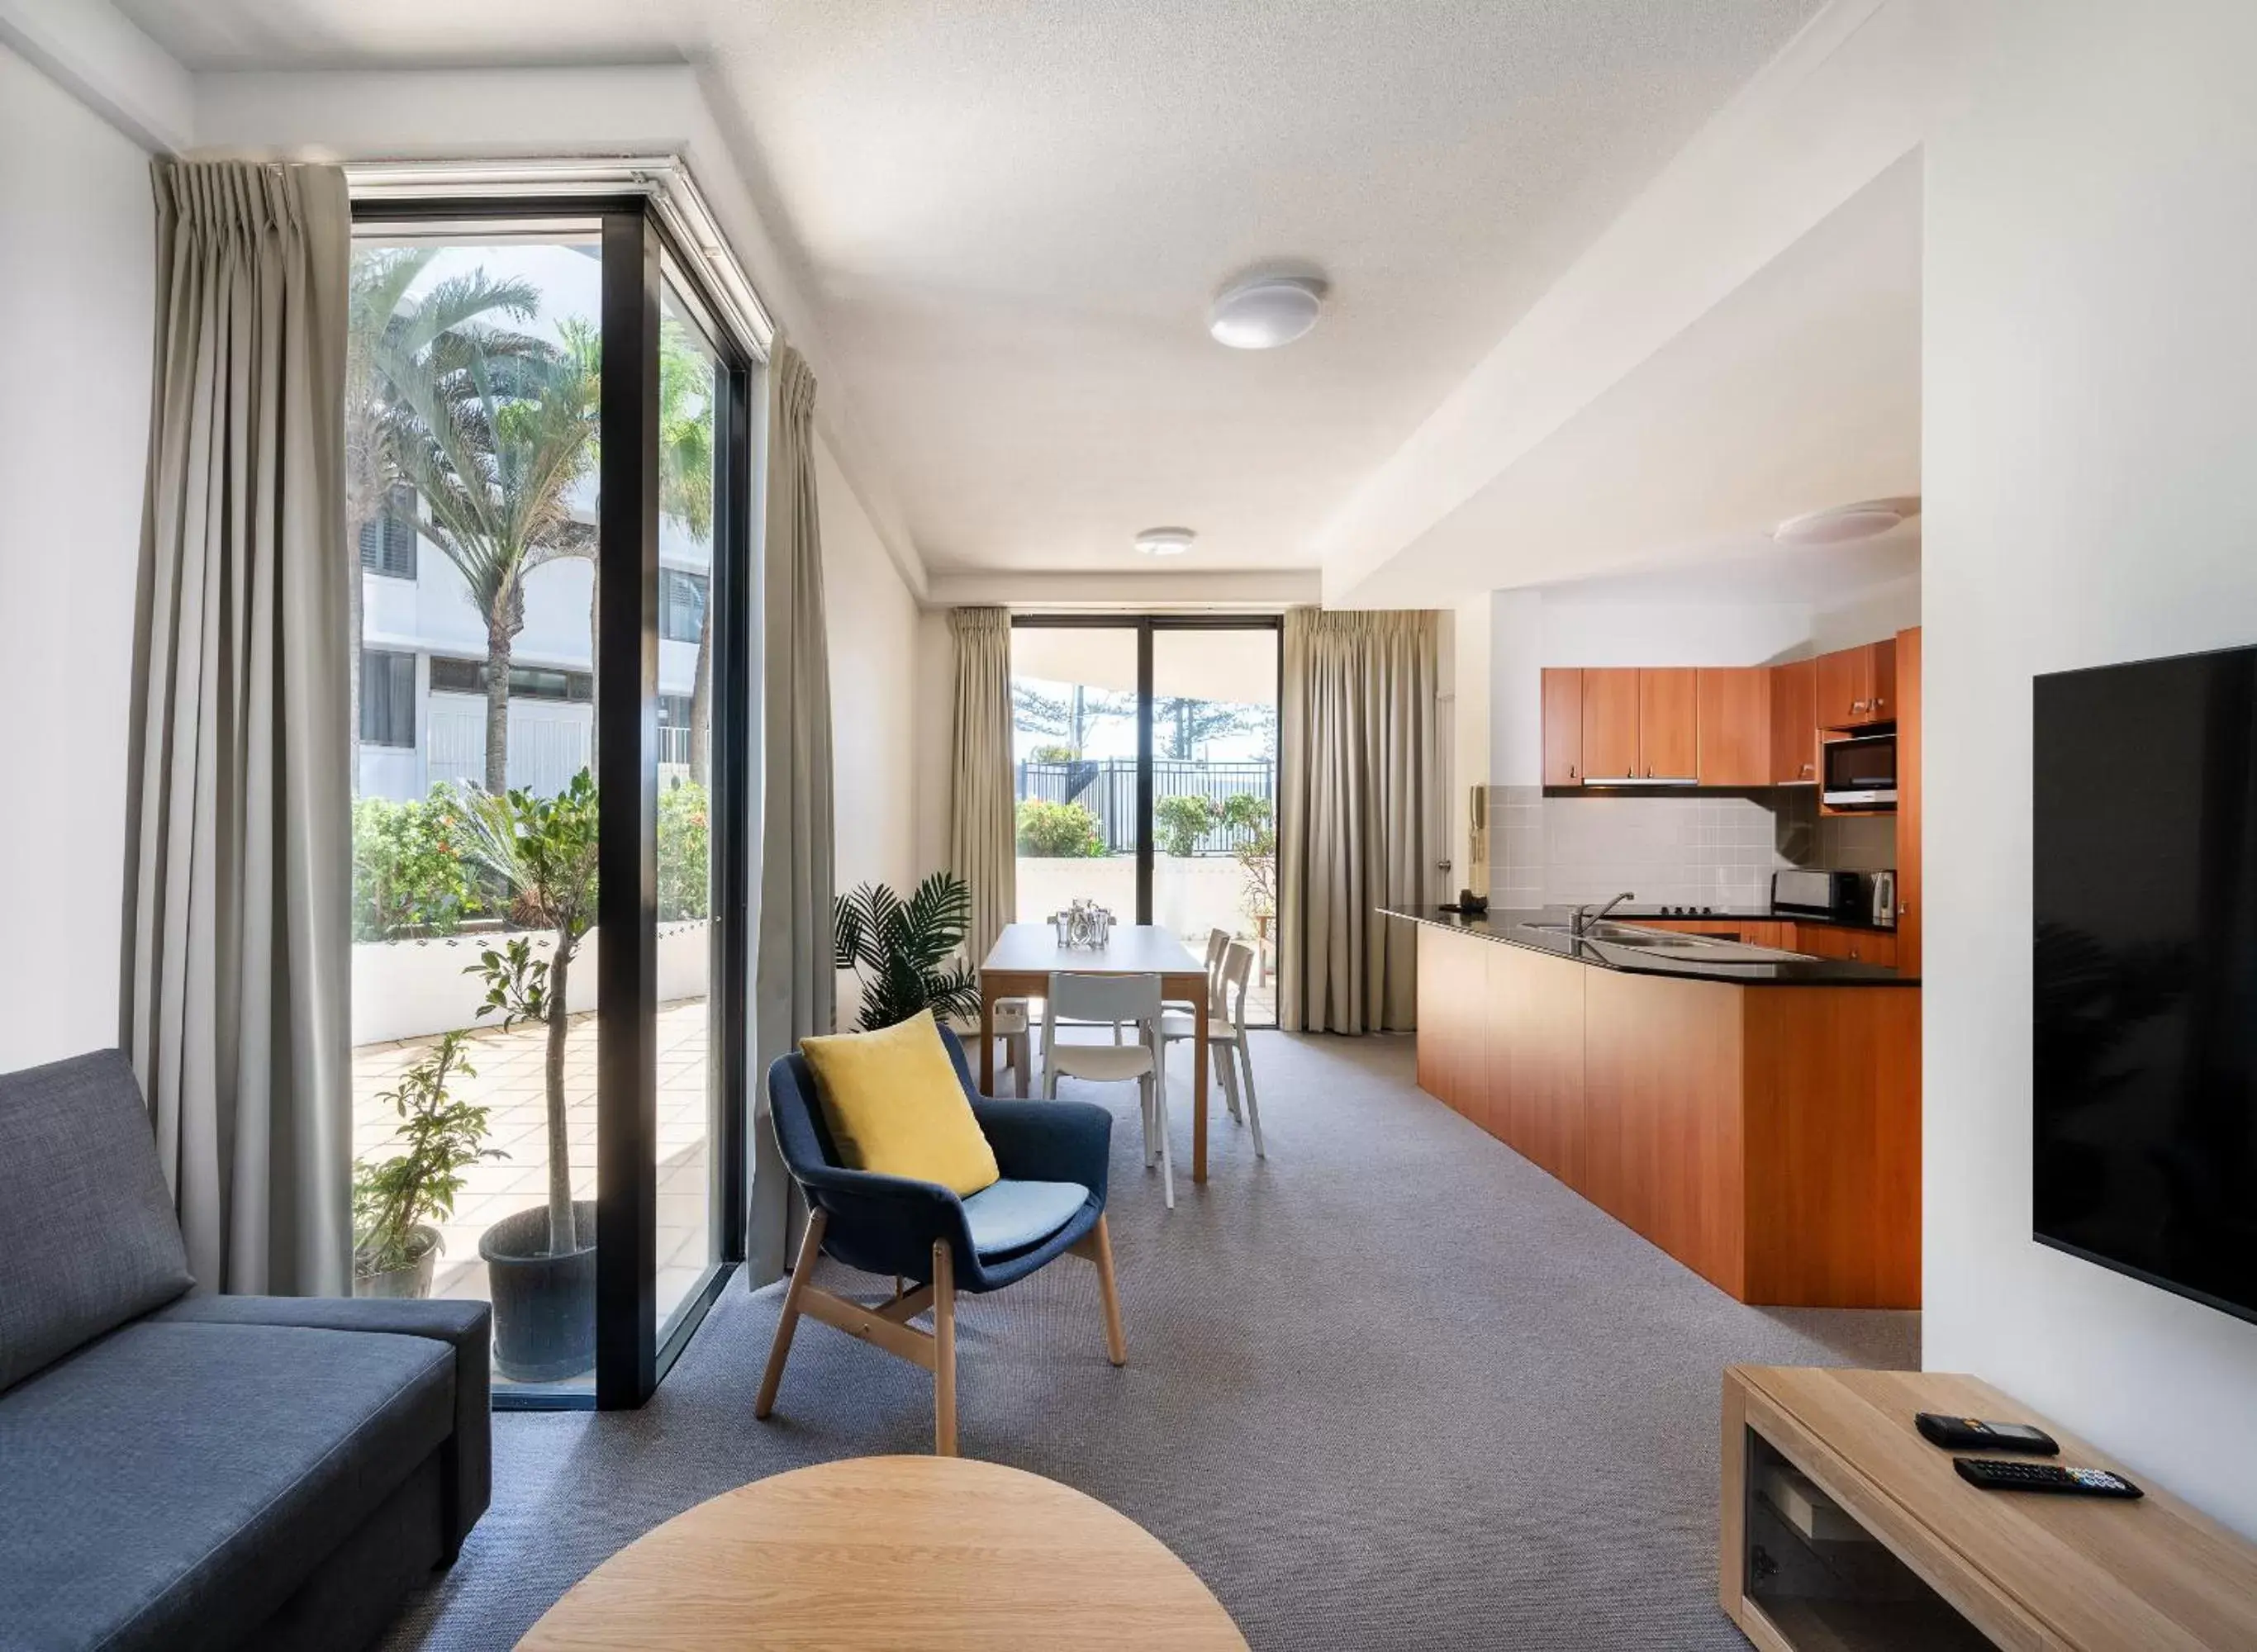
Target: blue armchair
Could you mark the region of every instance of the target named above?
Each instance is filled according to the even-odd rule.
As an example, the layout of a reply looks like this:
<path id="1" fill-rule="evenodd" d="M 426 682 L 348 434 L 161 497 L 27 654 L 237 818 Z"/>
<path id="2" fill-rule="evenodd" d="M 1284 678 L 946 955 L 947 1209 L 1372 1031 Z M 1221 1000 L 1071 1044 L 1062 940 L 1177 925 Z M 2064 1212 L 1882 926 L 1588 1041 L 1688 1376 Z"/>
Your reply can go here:
<path id="1" fill-rule="evenodd" d="M 957 1293 L 991 1293 L 1025 1277 L 1070 1250 L 1099 1268 L 1110 1361 L 1123 1366 L 1126 1355 L 1105 1213 L 1111 1115 L 1100 1106 L 1072 1101 L 1001 1101 L 978 1094 L 959 1041 L 944 1027 L 940 1034 L 982 1132 L 994 1149 L 1002 1179 L 966 1199 L 940 1185 L 842 1167 L 824 1120 L 812 1072 L 797 1053 L 777 1058 L 768 1072 L 771 1110 L 782 1157 L 806 1196 L 810 1214 L 754 1411 L 758 1419 L 770 1415 L 798 1319 L 807 1314 L 934 1373 L 937 1454 L 956 1455 L 954 1312 Z M 853 1267 L 895 1278 L 894 1297 L 867 1307 L 811 1285 L 812 1261 L 824 1253 Z M 929 1307 L 934 1315 L 930 1334 L 909 1324 Z"/>

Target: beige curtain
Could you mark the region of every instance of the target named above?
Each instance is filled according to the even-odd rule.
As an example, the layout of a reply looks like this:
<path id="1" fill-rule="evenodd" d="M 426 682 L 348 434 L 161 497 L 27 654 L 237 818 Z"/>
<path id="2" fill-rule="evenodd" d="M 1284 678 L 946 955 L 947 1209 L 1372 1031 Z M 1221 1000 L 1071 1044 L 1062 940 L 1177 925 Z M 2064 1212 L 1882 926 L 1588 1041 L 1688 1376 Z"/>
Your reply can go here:
<path id="1" fill-rule="evenodd" d="M 1001 608 L 955 608 L 949 614 L 955 643 L 955 685 L 950 773 L 952 778 L 949 865 L 970 889 L 973 914 L 966 940 L 967 957 L 976 968 L 1015 913 L 1015 818 L 1009 613 Z"/>
<path id="2" fill-rule="evenodd" d="M 824 582 L 818 519 L 813 412 L 817 384 L 803 357 L 780 342 L 768 365 L 768 434 L 763 557 L 764 687 L 763 836 L 755 998 L 755 1111 L 747 1274 L 754 1287 L 782 1275 L 792 1190 L 768 1121 L 767 1066 L 805 1035 L 833 1030 L 835 984 L 832 913 L 834 884 L 833 762 Z"/>
<path id="3" fill-rule="evenodd" d="M 348 569 L 342 465 L 350 215 L 343 173 L 330 166 L 159 162 L 153 170 L 158 228 L 156 353 L 138 597 L 121 1015 L 124 1039 L 153 1113 L 158 1141 L 199 1286 L 233 1293 L 343 1294 L 350 1288 L 350 837 Z"/>
<path id="4" fill-rule="evenodd" d="M 1415 945 L 1412 926 L 1379 916 L 1382 907 L 1427 904 L 1437 899 L 1445 831 L 1439 743 L 1439 616 L 1432 611 L 1328 611 L 1295 607 L 1285 615 L 1282 720 L 1279 1014 L 1285 1029 L 1354 1034 L 1407 1029 L 1415 1025 Z"/>

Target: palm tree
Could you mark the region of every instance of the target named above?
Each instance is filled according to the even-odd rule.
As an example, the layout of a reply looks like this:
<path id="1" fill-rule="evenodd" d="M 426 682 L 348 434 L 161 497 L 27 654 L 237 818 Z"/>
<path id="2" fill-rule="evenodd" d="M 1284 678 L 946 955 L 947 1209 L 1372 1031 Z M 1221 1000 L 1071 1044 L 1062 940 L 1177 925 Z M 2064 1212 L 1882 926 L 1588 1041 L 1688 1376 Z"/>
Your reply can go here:
<path id="1" fill-rule="evenodd" d="M 712 529 L 715 482 L 714 453 L 715 369 L 681 322 L 669 317 L 662 323 L 659 399 L 660 510 L 701 545 L 710 545 Z M 690 779 L 701 786 L 706 783 L 710 742 L 713 585 L 710 562 L 706 599 L 702 606 L 690 711 Z"/>
<path id="2" fill-rule="evenodd" d="M 507 791 L 508 677 L 514 638 L 524 625 L 523 581 L 530 569 L 560 555 L 591 554 L 593 530 L 571 518 L 568 496 L 592 463 L 598 417 L 599 368 L 591 327 L 563 327 L 564 344 L 498 354 L 478 331 L 443 335 L 432 343 L 432 374 L 408 386 L 392 422 L 401 474 L 421 494 L 428 517 L 424 528 L 460 573 L 487 627 L 485 790 L 499 797 Z"/>
<path id="3" fill-rule="evenodd" d="M 391 490 L 400 478 L 394 413 L 413 385 L 429 379 L 434 371 L 433 349 L 441 338 L 498 316 L 527 322 L 536 314 L 540 293 L 527 280 L 490 279 L 482 269 L 438 282 L 428 293 L 411 298 L 408 292 L 437 255 L 436 248 L 385 248 L 359 251 L 352 261 L 349 298 L 344 426 L 350 632 L 357 659 L 349 674 L 352 787 L 357 792 L 361 688 L 357 653 L 363 627 L 364 587 L 359 546 L 364 534 L 379 519 Z M 480 330 L 489 353 L 515 355 L 533 346 L 534 340 L 489 327 Z"/>

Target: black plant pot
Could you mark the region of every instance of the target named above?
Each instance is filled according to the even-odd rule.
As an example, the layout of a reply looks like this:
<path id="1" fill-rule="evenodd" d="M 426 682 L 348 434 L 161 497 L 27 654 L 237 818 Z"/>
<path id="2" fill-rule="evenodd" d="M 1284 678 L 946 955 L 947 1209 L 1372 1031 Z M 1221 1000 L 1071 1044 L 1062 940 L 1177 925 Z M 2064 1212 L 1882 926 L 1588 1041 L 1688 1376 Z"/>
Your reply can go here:
<path id="1" fill-rule="evenodd" d="M 596 1344 L 596 1206 L 593 1201 L 574 1202 L 577 1248 L 562 1255 L 548 1256 L 548 1215 L 546 1204 L 513 1213 L 485 1231 L 479 1240 L 480 1254 L 486 1263 L 494 1315 L 494 1363 L 504 1378 L 520 1382 L 555 1381 L 588 1372 L 594 1365 Z"/>

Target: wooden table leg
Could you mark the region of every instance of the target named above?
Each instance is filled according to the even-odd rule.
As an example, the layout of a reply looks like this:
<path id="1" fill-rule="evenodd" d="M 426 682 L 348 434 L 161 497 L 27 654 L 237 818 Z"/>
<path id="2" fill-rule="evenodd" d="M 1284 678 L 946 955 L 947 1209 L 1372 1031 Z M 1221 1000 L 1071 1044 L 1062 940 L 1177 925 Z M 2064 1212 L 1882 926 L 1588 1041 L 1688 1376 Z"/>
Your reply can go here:
<path id="1" fill-rule="evenodd" d="M 994 985 L 983 972 L 980 989 L 980 1090 L 982 1096 L 992 1096 L 994 1092 L 994 1016 L 996 996 Z"/>
<path id="2" fill-rule="evenodd" d="M 1195 1184 L 1206 1181 L 1206 1150 L 1210 1056 L 1209 1047 L 1209 1006 L 1206 992 L 1199 992 L 1194 999 L 1195 1034 L 1194 1046 L 1195 1068 L 1194 1084 L 1192 1178 Z"/>

